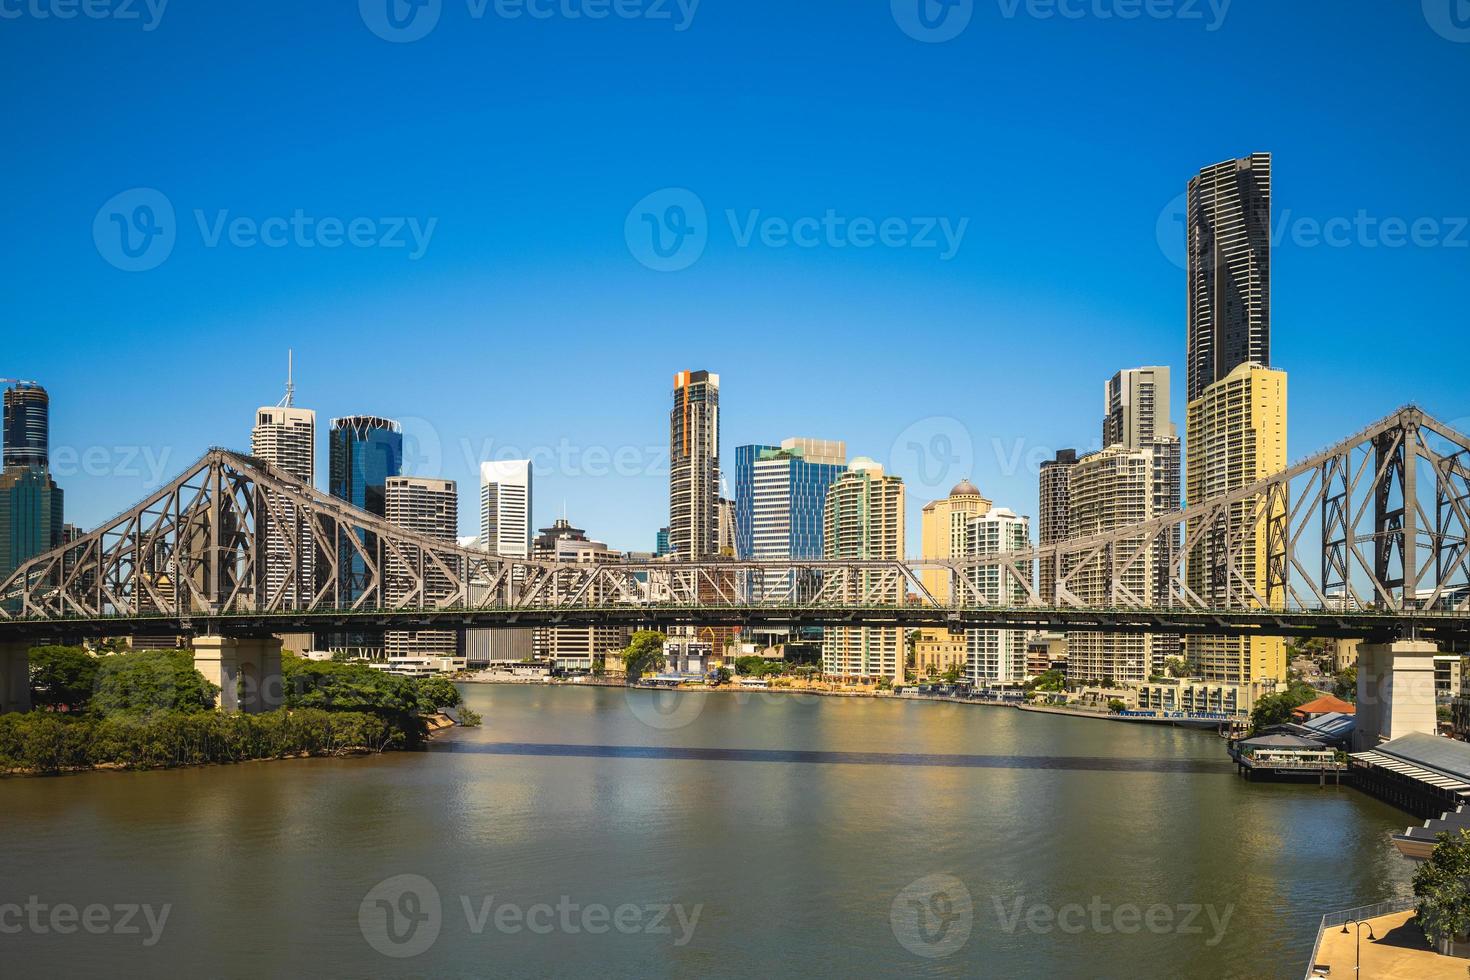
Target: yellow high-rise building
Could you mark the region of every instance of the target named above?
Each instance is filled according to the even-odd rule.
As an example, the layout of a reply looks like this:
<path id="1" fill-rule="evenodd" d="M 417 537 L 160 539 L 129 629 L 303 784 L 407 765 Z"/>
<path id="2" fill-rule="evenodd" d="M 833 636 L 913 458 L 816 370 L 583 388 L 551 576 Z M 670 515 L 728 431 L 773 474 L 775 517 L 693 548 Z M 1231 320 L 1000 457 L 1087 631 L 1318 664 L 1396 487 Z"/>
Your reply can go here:
<path id="1" fill-rule="evenodd" d="M 969 480 L 963 480 L 953 488 L 947 498 L 931 502 L 924 507 L 921 516 L 921 557 L 928 559 L 949 559 L 964 556 L 969 520 L 988 514 L 992 505 Z M 952 667 L 964 669 L 968 657 L 965 632 L 940 629 L 920 629 L 914 643 L 914 670 L 919 677 L 941 674 Z M 953 600 L 950 576 L 941 569 L 926 569 L 921 572 L 921 581 L 936 601 L 946 604 Z"/>
<path id="2" fill-rule="evenodd" d="M 905 488 L 900 478 L 886 475 L 881 465 L 863 456 L 853 460 L 848 471 L 828 486 L 824 510 L 824 558 L 833 559 L 899 560 L 904 557 Z M 823 672 L 829 675 L 854 680 L 903 679 L 903 631 L 896 627 L 863 627 L 826 628 L 823 641 Z M 851 582 L 852 593 L 841 597 L 846 603 L 869 599 L 899 607 L 906 599 L 901 583 L 888 582 L 882 575 L 864 573 Z"/>
<path id="3" fill-rule="evenodd" d="M 1186 429 L 1186 499 L 1191 507 L 1277 474 L 1287 467 L 1287 373 L 1250 362 L 1235 367 L 1229 374 L 1205 388 L 1199 397 L 1189 402 Z M 1285 681 L 1287 665 L 1285 642 L 1279 637 L 1189 637 L 1184 646 L 1192 671 L 1206 680 L 1236 682 Z M 1239 534 L 1239 570 L 1260 596 L 1267 597 L 1267 539 L 1265 518 L 1252 518 L 1258 502 L 1249 499 L 1232 505 L 1228 522 L 1231 535 Z M 1225 542 L 1206 533 L 1188 556 L 1188 586 L 1210 605 L 1224 604 L 1224 593 L 1208 574 Z"/>

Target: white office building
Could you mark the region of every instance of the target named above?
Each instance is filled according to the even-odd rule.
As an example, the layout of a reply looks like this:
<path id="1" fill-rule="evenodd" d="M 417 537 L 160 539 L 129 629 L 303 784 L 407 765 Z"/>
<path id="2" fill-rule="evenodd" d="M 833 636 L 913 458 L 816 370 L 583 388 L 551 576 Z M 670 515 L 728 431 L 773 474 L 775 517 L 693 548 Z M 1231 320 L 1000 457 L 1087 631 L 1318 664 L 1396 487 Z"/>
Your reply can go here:
<path id="1" fill-rule="evenodd" d="M 967 673 L 969 681 L 977 686 L 1022 683 L 1026 676 L 1027 633 L 1023 630 L 971 629 L 967 631 L 968 656 Z M 973 518 L 968 525 L 966 551 L 969 556 L 983 556 L 1030 549 L 1030 519 L 1005 508 L 994 508 L 984 515 Z M 970 574 L 972 583 L 984 602 L 1000 605 L 1024 605 L 1028 600 L 1026 589 L 998 565 L 974 568 Z M 1032 569 L 1027 561 L 1018 567 L 1023 578 L 1030 580 Z"/>
<path id="2" fill-rule="evenodd" d="M 480 542 L 491 554 L 505 557 L 530 558 L 532 535 L 531 517 L 533 500 L 531 460 L 504 460 L 481 463 L 481 507 Z"/>

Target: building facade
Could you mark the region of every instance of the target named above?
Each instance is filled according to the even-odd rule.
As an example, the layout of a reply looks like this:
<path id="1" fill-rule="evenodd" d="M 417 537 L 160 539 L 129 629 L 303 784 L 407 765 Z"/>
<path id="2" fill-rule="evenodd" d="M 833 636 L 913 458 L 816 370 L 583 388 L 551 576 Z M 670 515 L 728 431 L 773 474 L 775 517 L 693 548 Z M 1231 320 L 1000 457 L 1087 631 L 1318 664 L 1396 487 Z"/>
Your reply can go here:
<path id="1" fill-rule="evenodd" d="M 494 555 L 522 559 L 530 557 L 532 544 L 533 473 L 530 460 L 483 461 L 480 472 L 480 542 Z"/>
<path id="2" fill-rule="evenodd" d="M 593 670 L 597 666 L 614 673 L 622 668 L 614 663 L 631 641 L 632 629 L 621 626 L 593 626 L 589 627 L 558 627 L 538 628 L 533 632 L 534 658 L 556 668 Z M 573 527 L 566 518 L 558 518 L 550 528 L 543 528 L 534 540 L 532 554 L 534 558 L 554 561 L 592 563 L 618 560 L 622 556 L 602 542 L 589 539 L 583 529 Z M 589 602 L 615 600 L 615 596 L 596 589 L 587 596 Z"/>
<path id="3" fill-rule="evenodd" d="M 332 420 L 329 429 L 329 494 L 355 507 L 380 517 L 386 517 L 386 491 L 388 478 L 400 475 L 403 455 L 402 427 L 395 421 L 377 416 L 349 416 Z M 348 604 L 362 594 L 367 583 L 367 566 L 355 548 L 343 542 L 338 553 L 338 588 L 341 601 Z M 371 657 L 381 650 L 383 639 L 382 631 L 356 631 L 329 635 L 325 645 L 329 648 L 356 650 Z M 370 554 L 376 554 L 380 548 L 377 535 L 361 530 L 357 535 L 361 547 Z"/>
<path id="4" fill-rule="evenodd" d="M 1075 449 L 1065 449 L 1057 452 L 1054 459 L 1041 463 L 1039 475 L 1039 502 L 1038 525 L 1039 545 L 1044 546 L 1064 541 L 1070 532 L 1070 487 L 1071 473 L 1079 458 Z M 1054 559 L 1043 559 L 1039 572 L 1038 588 L 1043 601 L 1050 605 L 1055 605 L 1057 568 Z"/>
<path id="5" fill-rule="evenodd" d="M 298 526 L 294 504 L 289 500 L 275 501 L 275 511 L 266 513 L 266 583 L 269 596 L 281 595 L 287 603 L 309 603 L 316 590 L 316 544 L 308 526 Z M 251 437 L 251 455 L 310 485 L 315 486 L 315 436 L 316 416 L 315 411 L 284 405 L 264 406 L 257 410 Z"/>
<path id="6" fill-rule="evenodd" d="M 19 382 L 5 390 L 3 397 L 3 457 L 3 468 L 15 466 L 49 467 L 49 395 L 45 388 L 32 382 Z"/>
<path id="7" fill-rule="evenodd" d="M 921 512 L 921 558 L 942 560 L 963 557 L 968 551 L 970 521 L 989 512 L 993 504 L 967 479 L 954 486 L 946 498 L 930 502 Z M 955 666 L 963 668 L 968 661 L 968 646 L 965 632 L 923 627 L 913 641 L 915 669 L 941 673 Z M 955 600 L 950 576 L 940 569 L 923 569 L 920 581 L 937 602 L 947 605 Z"/>
<path id="8" fill-rule="evenodd" d="M 901 478 L 885 475 L 882 465 L 861 456 L 828 488 L 824 511 L 823 549 L 826 559 L 901 559 L 904 555 L 905 490 Z M 903 631 L 895 627 L 846 627 L 824 629 L 822 649 L 823 670 L 826 674 L 852 680 L 890 679 L 901 683 L 905 656 Z M 842 597 L 844 602 L 858 603 L 866 597 L 898 606 L 906 600 L 901 583 L 884 586 L 877 577 L 856 584 L 861 593 Z"/>
<path id="9" fill-rule="evenodd" d="M 720 451 L 719 376 L 709 371 L 682 371 L 674 377 L 673 403 L 670 415 L 670 550 L 682 560 L 705 558 L 718 554 L 720 479 Z"/>
<path id="10" fill-rule="evenodd" d="M 1271 154 L 1257 153 L 1208 166 L 1188 182 L 1186 196 L 1188 304 L 1187 403 L 1203 397 L 1206 389 L 1246 362 L 1270 367 Z"/>
<path id="11" fill-rule="evenodd" d="M 409 531 L 452 544 L 457 541 L 458 518 L 458 497 L 456 481 L 430 478 L 397 476 L 388 478 L 385 485 L 385 516 L 390 523 Z M 389 630 L 385 637 L 385 650 L 391 663 L 395 658 L 456 657 L 460 654 L 458 632 L 451 630 Z M 412 570 L 404 568 L 389 555 L 386 565 L 388 580 L 386 590 L 390 604 L 396 604 L 412 592 Z M 426 567 L 423 572 L 424 590 L 418 601 L 426 605 L 452 594 L 453 588 L 448 577 L 433 567 Z"/>
<path id="12" fill-rule="evenodd" d="M 770 560 L 791 559 L 819 559 L 823 556 L 824 515 L 828 488 L 847 471 L 845 442 L 790 437 L 778 447 L 756 446 L 739 447 L 736 452 L 736 509 L 738 534 L 746 539 L 744 559 Z M 773 598 L 790 593 L 793 586 L 790 576 L 782 575 L 751 583 L 755 598 Z"/>
<path id="13" fill-rule="evenodd" d="M 6 389 L 3 396 L 3 466 L 0 470 L 0 579 L 4 579 L 22 564 L 34 557 L 59 547 L 64 543 L 64 493 L 49 473 L 49 395 L 41 385 L 24 381 Z"/>
<path id="14" fill-rule="evenodd" d="M 966 674 L 969 681 L 978 687 L 1022 684 L 1027 674 L 1027 632 L 1022 630 L 972 629 L 967 631 L 969 657 Z M 1028 550 L 1031 546 L 1030 519 L 1005 508 L 993 508 L 983 515 L 969 520 L 965 555 L 976 557 Z M 1029 599 L 1025 587 L 997 566 L 972 568 L 971 582 L 983 602 L 1002 605 L 1025 605 Z M 1023 563 L 1020 572 L 1029 581 L 1033 571 L 1029 563 Z"/>
<path id="15" fill-rule="evenodd" d="M 1102 448 L 1118 445 L 1135 448 L 1159 438 L 1172 437 L 1178 434 L 1172 421 L 1170 371 L 1169 367 L 1153 366 L 1122 370 L 1105 383 Z"/>
<path id="16" fill-rule="evenodd" d="M 1187 425 L 1186 494 L 1190 506 L 1206 502 L 1281 472 L 1287 466 L 1287 378 L 1285 372 L 1254 364 L 1241 364 L 1189 404 Z M 1226 597 L 1215 569 L 1225 565 L 1227 540 L 1234 538 L 1237 567 L 1246 580 L 1262 598 L 1267 596 L 1267 539 L 1265 515 L 1256 520 L 1257 501 L 1248 498 L 1231 505 L 1226 527 L 1203 532 L 1187 557 L 1187 582 L 1191 590 L 1212 606 L 1225 606 Z M 1287 664 L 1284 639 L 1264 637 L 1188 637 L 1184 644 L 1190 669 L 1206 680 L 1228 682 L 1285 681 Z"/>

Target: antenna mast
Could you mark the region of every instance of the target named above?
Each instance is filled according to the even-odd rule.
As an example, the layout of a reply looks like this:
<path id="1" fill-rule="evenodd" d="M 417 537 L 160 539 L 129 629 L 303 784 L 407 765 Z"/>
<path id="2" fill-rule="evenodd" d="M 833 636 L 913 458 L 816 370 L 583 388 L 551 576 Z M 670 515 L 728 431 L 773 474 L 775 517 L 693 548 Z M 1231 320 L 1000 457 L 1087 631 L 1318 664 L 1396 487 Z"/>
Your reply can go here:
<path id="1" fill-rule="evenodd" d="M 293 366 L 294 354 L 293 350 L 288 349 L 288 374 L 284 398 L 278 405 L 278 407 L 292 407 L 294 399 L 295 387 L 293 381 Z"/>

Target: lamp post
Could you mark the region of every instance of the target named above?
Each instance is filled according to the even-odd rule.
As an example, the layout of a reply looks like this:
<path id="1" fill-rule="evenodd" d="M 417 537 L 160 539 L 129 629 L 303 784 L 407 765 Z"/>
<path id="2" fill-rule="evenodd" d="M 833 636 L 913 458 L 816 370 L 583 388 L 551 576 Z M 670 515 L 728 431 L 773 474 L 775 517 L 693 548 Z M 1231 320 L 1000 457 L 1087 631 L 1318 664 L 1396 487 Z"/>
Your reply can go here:
<path id="1" fill-rule="evenodd" d="M 1356 948 L 1355 979 L 1359 976 L 1361 965 L 1361 945 L 1362 927 L 1367 926 L 1370 941 L 1377 941 L 1370 923 L 1357 920 L 1350 920 L 1343 925 L 1342 934 L 1349 934 L 1349 926 L 1355 926 L 1357 931 Z"/>

